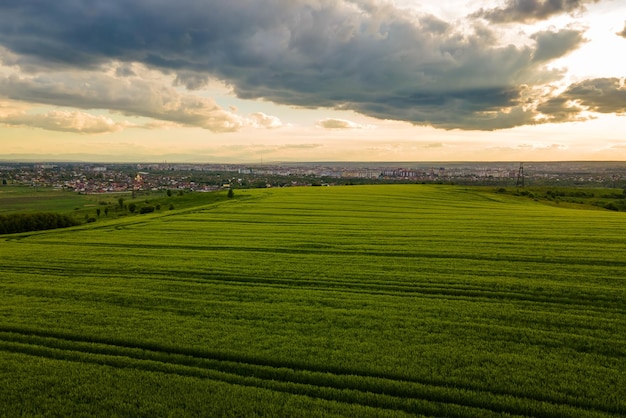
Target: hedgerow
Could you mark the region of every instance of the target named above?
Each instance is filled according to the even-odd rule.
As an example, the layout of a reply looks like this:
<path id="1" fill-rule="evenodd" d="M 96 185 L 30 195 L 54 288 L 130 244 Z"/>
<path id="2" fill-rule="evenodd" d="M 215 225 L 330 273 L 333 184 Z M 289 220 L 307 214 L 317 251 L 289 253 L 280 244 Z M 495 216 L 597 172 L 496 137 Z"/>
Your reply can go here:
<path id="1" fill-rule="evenodd" d="M 70 216 L 56 213 L 15 213 L 17 214 L 0 215 L 0 234 L 8 234 L 51 229 L 62 228 L 78 225 L 80 223 Z"/>

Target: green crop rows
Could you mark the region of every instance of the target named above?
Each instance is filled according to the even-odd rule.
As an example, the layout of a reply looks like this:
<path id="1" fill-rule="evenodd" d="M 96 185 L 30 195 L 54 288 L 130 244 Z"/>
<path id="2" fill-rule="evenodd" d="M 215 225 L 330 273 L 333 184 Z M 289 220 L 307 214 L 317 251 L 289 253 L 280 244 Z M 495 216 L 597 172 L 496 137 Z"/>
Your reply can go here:
<path id="1" fill-rule="evenodd" d="M 626 416 L 626 214 L 607 211 L 584 211 L 545 206 L 531 200 L 469 188 L 429 185 L 323 187 L 238 191 L 234 199 L 188 209 L 110 220 L 68 229 L 2 236 L 0 243 L 0 416 L 46 415 L 61 416 L 400 416 L 483 417 L 488 416 L 599 417 Z"/>

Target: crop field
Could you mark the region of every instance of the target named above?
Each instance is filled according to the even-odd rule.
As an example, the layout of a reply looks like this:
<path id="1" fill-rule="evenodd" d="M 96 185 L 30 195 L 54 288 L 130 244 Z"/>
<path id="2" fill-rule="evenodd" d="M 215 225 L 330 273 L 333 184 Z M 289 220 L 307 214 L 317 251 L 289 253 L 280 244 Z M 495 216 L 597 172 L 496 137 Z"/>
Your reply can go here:
<path id="1" fill-rule="evenodd" d="M 28 187 L 4 186 L 0 188 L 0 214 L 29 211 L 27 212 L 43 210 L 56 213 L 67 212 L 92 206 L 97 206 L 97 202 L 95 197 L 59 190 L 55 190 L 48 188 L 35 189 Z M 55 203 L 51 207 L 50 203 L 51 201 Z"/>
<path id="2" fill-rule="evenodd" d="M 530 199 L 465 187 L 436 185 L 386 185 L 237 190 L 234 198 L 200 206 L 95 222 L 67 229 L 0 236 L 0 416 L 260 416 L 615 417 L 626 416 L 626 212 L 576 210 L 544 205 Z"/>

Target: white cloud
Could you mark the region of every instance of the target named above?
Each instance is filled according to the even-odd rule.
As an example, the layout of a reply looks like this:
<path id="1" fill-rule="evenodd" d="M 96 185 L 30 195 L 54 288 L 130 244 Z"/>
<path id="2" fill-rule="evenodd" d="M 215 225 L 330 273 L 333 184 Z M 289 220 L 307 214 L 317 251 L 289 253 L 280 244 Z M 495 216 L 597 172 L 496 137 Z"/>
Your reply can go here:
<path id="1" fill-rule="evenodd" d="M 327 129 L 362 129 L 366 127 L 364 126 L 346 119 L 337 119 L 329 118 L 318 121 L 317 126 Z"/>
<path id="2" fill-rule="evenodd" d="M 262 112 L 256 112 L 249 115 L 250 120 L 252 127 L 260 127 L 270 129 L 274 129 L 279 128 L 284 126 L 282 122 L 278 117 L 266 114 Z"/>
<path id="3" fill-rule="evenodd" d="M 47 130 L 69 132 L 85 134 L 99 134 L 119 131 L 131 125 L 127 122 L 119 123 L 105 116 L 96 116 L 84 112 L 55 110 L 46 113 L 38 114 L 30 114 L 22 112 L 7 115 L 0 117 L 0 123 L 8 125 L 33 127 Z"/>
<path id="4" fill-rule="evenodd" d="M 99 72 L 59 72 L 29 76 L 13 74 L 0 78 L 0 95 L 13 100 L 19 100 L 27 102 L 85 109 L 106 109 L 129 116 L 147 117 L 188 126 L 199 127 L 216 132 L 229 132 L 236 131 L 245 126 L 245 119 L 220 107 L 213 99 L 187 94 L 180 93 L 174 88 L 152 81 L 130 76 L 118 78 Z"/>

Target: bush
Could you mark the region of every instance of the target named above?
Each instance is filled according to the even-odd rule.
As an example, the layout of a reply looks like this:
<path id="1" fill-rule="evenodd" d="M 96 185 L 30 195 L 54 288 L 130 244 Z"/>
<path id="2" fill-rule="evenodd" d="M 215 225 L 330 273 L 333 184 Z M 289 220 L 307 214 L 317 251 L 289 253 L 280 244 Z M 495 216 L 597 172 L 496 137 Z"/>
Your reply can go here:
<path id="1" fill-rule="evenodd" d="M 155 208 L 152 206 L 145 206 L 140 208 L 140 214 L 142 214 L 151 213 L 155 211 Z"/>

